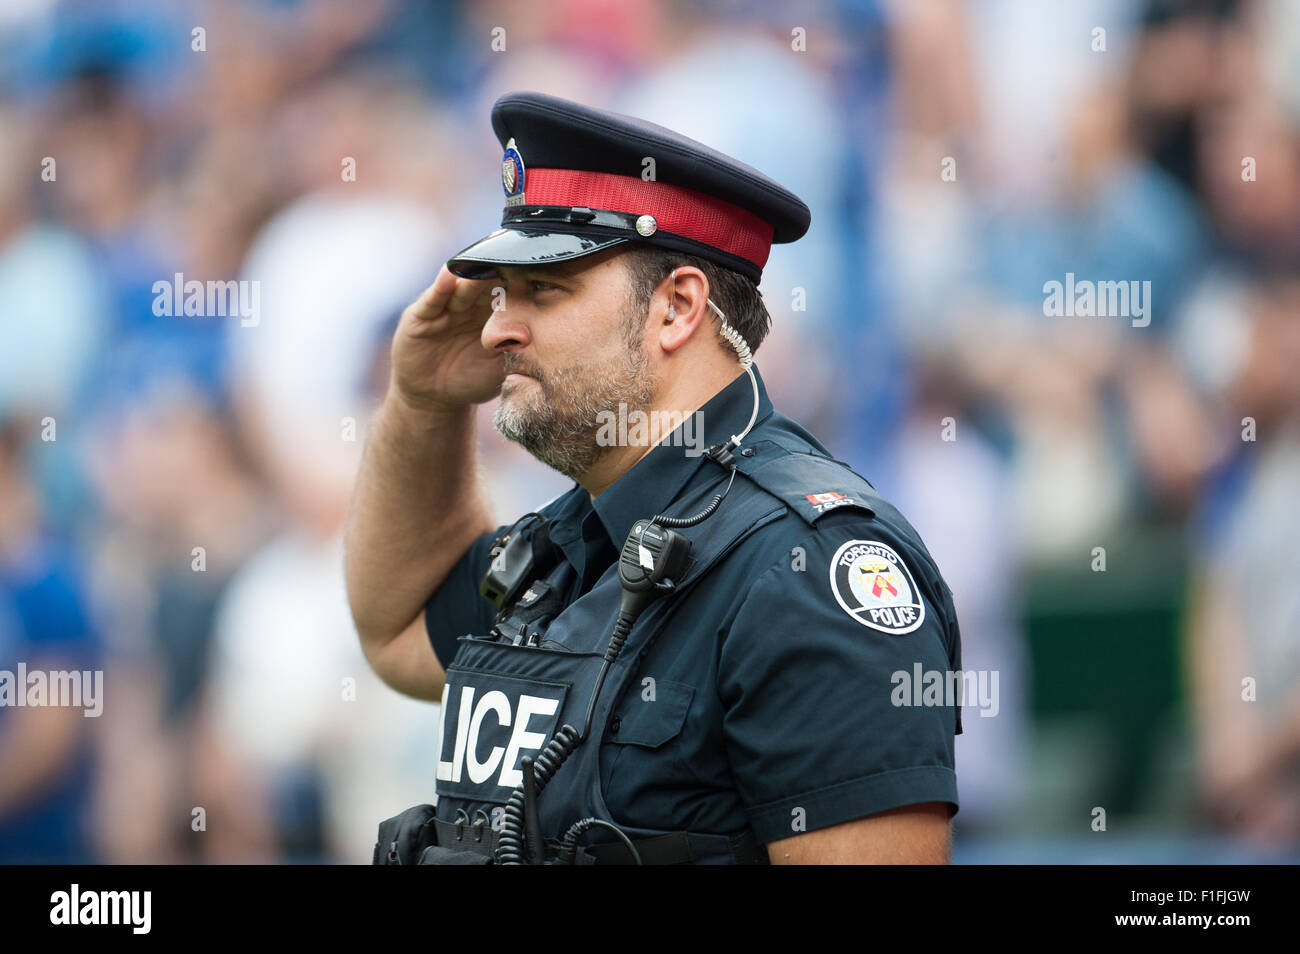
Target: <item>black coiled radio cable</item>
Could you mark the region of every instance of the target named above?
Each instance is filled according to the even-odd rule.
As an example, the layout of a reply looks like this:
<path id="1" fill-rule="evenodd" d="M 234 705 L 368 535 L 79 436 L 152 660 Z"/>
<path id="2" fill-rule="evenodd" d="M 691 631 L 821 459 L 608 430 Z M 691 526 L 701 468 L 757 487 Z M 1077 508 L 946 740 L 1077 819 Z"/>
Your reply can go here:
<path id="1" fill-rule="evenodd" d="M 525 831 L 525 789 L 521 786 L 513 791 L 504 809 L 503 825 L 499 833 L 496 851 L 497 863 L 503 865 L 521 865 L 525 863 L 534 863 L 543 846 L 526 844 Z M 532 766 L 524 766 L 524 771 L 533 771 L 535 780 L 534 798 L 543 789 L 554 773 L 580 743 L 581 738 L 573 727 L 567 724 L 559 729 Z"/>

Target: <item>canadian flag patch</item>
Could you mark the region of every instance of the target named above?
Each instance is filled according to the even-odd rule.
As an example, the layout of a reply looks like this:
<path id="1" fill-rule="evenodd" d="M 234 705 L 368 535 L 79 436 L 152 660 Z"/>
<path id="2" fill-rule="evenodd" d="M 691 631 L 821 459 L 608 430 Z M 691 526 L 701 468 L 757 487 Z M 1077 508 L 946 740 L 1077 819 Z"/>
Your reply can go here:
<path id="1" fill-rule="evenodd" d="M 806 499 L 814 506 L 815 510 L 819 513 L 835 507 L 854 503 L 852 498 L 838 492 L 829 491 L 825 492 L 804 495 Z"/>
<path id="2" fill-rule="evenodd" d="M 823 493 L 809 494 L 805 495 L 808 500 L 814 504 L 827 503 L 836 500 L 845 498 L 845 495 L 832 491 Z"/>

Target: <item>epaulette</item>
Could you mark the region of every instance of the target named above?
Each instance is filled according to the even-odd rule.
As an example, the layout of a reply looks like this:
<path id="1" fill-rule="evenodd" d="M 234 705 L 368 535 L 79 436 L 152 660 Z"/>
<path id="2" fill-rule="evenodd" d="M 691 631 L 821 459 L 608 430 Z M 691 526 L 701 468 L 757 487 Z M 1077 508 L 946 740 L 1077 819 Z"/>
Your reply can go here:
<path id="1" fill-rule="evenodd" d="M 870 516 L 876 513 L 874 502 L 880 498 L 868 481 L 850 469 L 848 465 L 833 458 L 805 452 L 793 451 L 769 441 L 757 441 L 752 445 L 755 452 L 752 456 L 736 456 L 737 469 L 759 487 L 781 500 L 812 526 L 824 515 L 835 510 L 856 509 Z"/>

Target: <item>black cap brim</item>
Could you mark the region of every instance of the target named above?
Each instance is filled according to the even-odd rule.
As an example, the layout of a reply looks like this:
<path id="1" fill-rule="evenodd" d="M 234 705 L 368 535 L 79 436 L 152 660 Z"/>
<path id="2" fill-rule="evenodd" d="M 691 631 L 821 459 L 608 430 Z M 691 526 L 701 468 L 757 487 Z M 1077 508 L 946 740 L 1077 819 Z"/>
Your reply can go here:
<path id="1" fill-rule="evenodd" d="M 461 251 L 447 261 L 447 268 L 461 278 L 482 279 L 494 277 L 498 266 L 519 266 L 540 265 L 575 259 L 627 242 L 628 238 L 616 236 L 597 236 L 582 234 L 502 228 L 489 234 Z"/>

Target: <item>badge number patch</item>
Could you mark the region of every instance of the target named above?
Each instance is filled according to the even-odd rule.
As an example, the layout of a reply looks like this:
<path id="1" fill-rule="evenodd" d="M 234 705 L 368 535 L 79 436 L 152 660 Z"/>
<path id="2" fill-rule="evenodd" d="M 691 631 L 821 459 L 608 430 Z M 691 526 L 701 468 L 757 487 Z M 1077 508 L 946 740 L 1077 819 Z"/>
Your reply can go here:
<path id="1" fill-rule="evenodd" d="M 851 617 L 866 626 L 887 633 L 902 635 L 916 630 L 924 620 L 925 609 L 911 572 L 897 552 L 891 547 L 878 541 L 852 540 L 839 547 L 831 561 L 830 572 L 831 587 L 838 603 Z"/>

